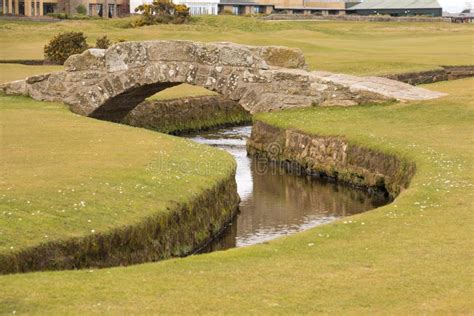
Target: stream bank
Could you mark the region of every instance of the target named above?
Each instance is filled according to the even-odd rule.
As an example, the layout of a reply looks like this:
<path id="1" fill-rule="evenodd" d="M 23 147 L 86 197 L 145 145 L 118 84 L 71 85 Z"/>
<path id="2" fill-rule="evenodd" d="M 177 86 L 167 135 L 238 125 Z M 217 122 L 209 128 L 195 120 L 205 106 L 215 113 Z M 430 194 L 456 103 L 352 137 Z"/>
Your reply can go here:
<path id="1" fill-rule="evenodd" d="M 236 178 L 238 192 L 241 199 L 239 206 L 239 213 L 226 230 L 200 252 L 208 252 L 252 245 L 269 241 L 273 239 L 309 229 L 319 225 L 328 223 L 342 217 L 360 213 L 386 204 L 389 200 L 383 195 L 374 195 L 362 190 L 356 189 L 319 178 L 308 176 L 299 170 L 289 170 L 267 160 L 256 157 L 250 157 L 247 152 L 246 144 L 251 134 L 252 126 L 226 128 L 198 133 L 190 137 L 191 140 L 227 151 L 234 157 L 237 163 Z"/>
<path id="2" fill-rule="evenodd" d="M 217 96 L 207 96 L 191 97 L 168 100 L 146 100 L 140 104 L 127 115 L 124 118 L 121 123 L 132 126 L 145 128 L 168 134 L 179 135 L 221 127 L 241 125 L 252 122 L 252 116 L 236 102 L 222 96 Z"/>
<path id="3" fill-rule="evenodd" d="M 298 169 L 309 175 L 347 184 L 354 187 L 367 190 L 370 194 L 386 194 L 388 199 L 392 200 L 404 189 L 408 187 L 410 181 L 416 170 L 415 164 L 400 159 L 394 155 L 386 154 L 350 143 L 344 136 L 326 136 L 310 135 L 294 129 L 285 130 L 257 120 L 253 127 L 251 136 L 247 144 L 247 148 L 250 155 L 258 157 L 263 157 L 271 161 L 282 163 L 289 169 Z"/>
<path id="4" fill-rule="evenodd" d="M 235 174 L 232 170 L 223 180 L 186 203 L 177 203 L 167 208 L 167 212 L 158 212 L 135 224 L 123 227 L 112 229 L 108 232 L 92 234 L 82 238 L 74 238 L 49 242 L 15 252 L 0 254 L 0 275 L 14 273 L 38 271 L 93 268 L 101 268 L 119 266 L 124 266 L 190 255 L 201 249 L 220 234 L 232 221 L 238 212 L 238 204 L 240 200 L 236 189 Z"/>

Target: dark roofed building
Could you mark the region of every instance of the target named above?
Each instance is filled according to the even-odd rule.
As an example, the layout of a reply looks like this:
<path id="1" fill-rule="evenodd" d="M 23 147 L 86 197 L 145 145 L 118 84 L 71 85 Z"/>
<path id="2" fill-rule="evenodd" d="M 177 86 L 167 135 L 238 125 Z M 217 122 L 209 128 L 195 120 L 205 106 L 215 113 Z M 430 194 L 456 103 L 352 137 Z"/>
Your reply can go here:
<path id="1" fill-rule="evenodd" d="M 365 0 L 365 1 L 349 8 L 347 13 L 361 15 L 379 15 L 402 16 L 425 16 L 438 17 L 442 16 L 442 9 L 437 0 Z"/>

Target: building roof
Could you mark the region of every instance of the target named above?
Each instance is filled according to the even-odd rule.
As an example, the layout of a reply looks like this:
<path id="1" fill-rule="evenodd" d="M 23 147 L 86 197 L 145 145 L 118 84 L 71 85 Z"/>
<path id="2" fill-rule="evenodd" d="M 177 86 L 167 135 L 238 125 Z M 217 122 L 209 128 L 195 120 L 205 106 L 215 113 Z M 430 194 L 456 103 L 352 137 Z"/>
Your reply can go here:
<path id="1" fill-rule="evenodd" d="M 388 9 L 424 9 L 441 8 L 437 0 L 365 0 L 365 1 L 350 8 L 352 10 L 357 10 Z"/>

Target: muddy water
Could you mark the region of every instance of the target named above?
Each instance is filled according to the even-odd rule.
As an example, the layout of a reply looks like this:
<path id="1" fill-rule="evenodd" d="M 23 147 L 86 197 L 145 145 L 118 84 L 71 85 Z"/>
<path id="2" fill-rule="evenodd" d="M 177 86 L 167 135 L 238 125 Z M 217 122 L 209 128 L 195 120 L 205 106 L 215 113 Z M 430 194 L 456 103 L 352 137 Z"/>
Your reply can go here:
<path id="1" fill-rule="evenodd" d="M 220 129 L 188 137 L 197 142 L 220 148 L 229 152 L 235 157 L 237 164 L 236 180 L 241 201 L 240 206 L 240 214 L 220 238 L 210 245 L 206 251 L 221 250 L 236 247 L 241 247 L 259 243 L 314 227 L 334 220 L 341 217 L 366 211 L 387 203 L 384 199 L 371 197 L 365 192 L 319 179 L 312 178 L 288 172 L 274 165 L 247 157 L 246 146 L 246 139 L 250 136 L 251 126 Z"/>

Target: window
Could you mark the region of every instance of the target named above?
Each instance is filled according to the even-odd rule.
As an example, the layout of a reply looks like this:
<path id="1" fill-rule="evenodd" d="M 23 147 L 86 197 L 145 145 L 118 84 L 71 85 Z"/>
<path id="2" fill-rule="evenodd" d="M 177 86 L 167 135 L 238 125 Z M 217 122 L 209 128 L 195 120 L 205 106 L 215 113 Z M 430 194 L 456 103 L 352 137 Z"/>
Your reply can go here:
<path id="1" fill-rule="evenodd" d="M 44 15 L 49 14 L 47 13 L 52 13 L 56 12 L 56 4 L 52 3 L 44 3 L 43 6 Z"/>
<path id="2" fill-rule="evenodd" d="M 115 5 L 113 4 L 109 4 L 108 7 L 108 17 L 111 18 L 115 16 Z"/>
<path id="3" fill-rule="evenodd" d="M 98 16 L 102 17 L 103 15 L 102 4 L 89 4 L 89 16 Z"/>

